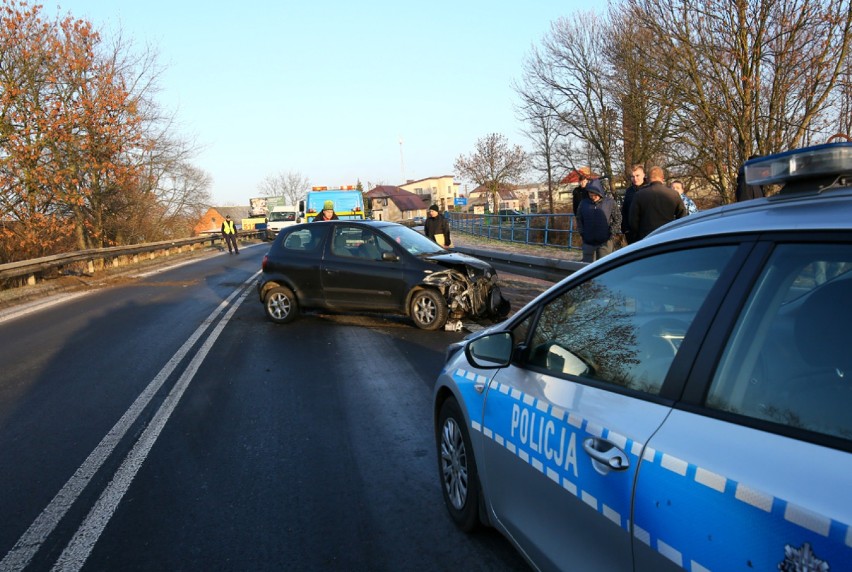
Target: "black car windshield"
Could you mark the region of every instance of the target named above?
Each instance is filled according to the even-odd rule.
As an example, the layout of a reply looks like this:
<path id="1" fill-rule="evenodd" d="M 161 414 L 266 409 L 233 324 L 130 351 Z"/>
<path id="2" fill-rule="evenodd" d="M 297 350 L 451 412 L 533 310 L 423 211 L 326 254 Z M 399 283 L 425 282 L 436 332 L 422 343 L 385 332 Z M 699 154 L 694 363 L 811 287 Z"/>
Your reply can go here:
<path id="1" fill-rule="evenodd" d="M 423 235 L 412 229 L 401 225 L 393 225 L 381 228 L 382 231 L 411 254 L 417 256 L 429 254 L 445 253 L 445 249 Z"/>

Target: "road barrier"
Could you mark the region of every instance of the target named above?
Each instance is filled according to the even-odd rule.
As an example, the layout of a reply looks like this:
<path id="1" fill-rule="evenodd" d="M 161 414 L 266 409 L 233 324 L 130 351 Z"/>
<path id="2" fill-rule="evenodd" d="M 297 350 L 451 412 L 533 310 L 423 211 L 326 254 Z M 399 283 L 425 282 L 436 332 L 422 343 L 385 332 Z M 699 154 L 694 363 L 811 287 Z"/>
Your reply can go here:
<path id="1" fill-rule="evenodd" d="M 138 263 L 143 260 L 149 260 L 164 256 L 170 256 L 223 242 L 222 235 L 218 233 L 195 237 L 137 245 L 102 248 L 48 256 L 29 260 L 8 263 L 0 265 L 0 290 L 15 288 L 28 285 L 34 285 L 38 282 L 63 275 L 92 275 L 99 271 Z M 238 232 L 238 238 L 262 238 L 262 231 Z"/>

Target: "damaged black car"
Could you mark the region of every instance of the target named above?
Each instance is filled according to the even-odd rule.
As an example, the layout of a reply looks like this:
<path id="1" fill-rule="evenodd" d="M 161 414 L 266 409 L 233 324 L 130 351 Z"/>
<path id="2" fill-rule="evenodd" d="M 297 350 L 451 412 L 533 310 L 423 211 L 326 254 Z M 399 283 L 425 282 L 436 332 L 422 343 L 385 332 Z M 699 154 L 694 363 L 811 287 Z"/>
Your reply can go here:
<path id="1" fill-rule="evenodd" d="M 455 329 L 463 318 L 500 320 L 509 313 L 509 303 L 502 295 L 497 283 L 497 274 L 491 265 L 471 256 L 446 250 L 412 229 L 395 223 L 376 221 L 340 221 L 293 225 L 278 235 L 264 258 L 257 288 L 268 318 L 277 323 L 291 322 L 302 310 L 317 309 L 403 314 L 410 317 L 416 326 L 426 330 Z"/>

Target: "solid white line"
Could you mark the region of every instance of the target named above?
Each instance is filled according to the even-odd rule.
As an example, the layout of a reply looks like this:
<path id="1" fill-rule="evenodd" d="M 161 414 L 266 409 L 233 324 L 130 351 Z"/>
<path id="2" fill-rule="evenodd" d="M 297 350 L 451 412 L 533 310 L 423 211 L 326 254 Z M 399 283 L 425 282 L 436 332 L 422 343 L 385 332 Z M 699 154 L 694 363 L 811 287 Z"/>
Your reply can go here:
<path id="1" fill-rule="evenodd" d="M 37 312 L 43 309 L 81 297 L 92 293 L 92 291 L 81 292 L 58 295 L 47 300 L 43 299 L 19 305 L 7 310 L 0 311 L 0 323 L 27 315 Z"/>
<path id="2" fill-rule="evenodd" d="M 172 357 L 96 447 L 74 474 L 39 515 L 0 562 L 0 572 L 19 571 L 26 567 L 84 489 L 137 419 L 166 380 L 208 328 L 241 292 L 239 288 L 227 298 L 210 314 Z M 245 282 L 241 288 L 251 283 L 259 273 L 259 270 Z"/>
<path id="3" fill-rule="evenodd" d="M 51 570 L 58 572 L 80 571 L 99 538 L 142 465 L 161 432 L 209 351 L 240 304 L 250 292 L 251 288 L 247 287 L 236 302 L 222 318 L 207 338 L 167 397 L 90 512 Z"/>

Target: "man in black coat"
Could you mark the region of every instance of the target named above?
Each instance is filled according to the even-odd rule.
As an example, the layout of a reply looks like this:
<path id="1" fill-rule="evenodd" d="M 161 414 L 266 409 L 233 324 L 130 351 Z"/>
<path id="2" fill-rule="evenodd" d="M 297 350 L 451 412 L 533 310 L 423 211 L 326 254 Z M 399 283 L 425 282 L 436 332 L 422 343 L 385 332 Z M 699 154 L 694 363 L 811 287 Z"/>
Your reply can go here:
<path id="1" fill-rule="evenodd" d="M 450 229 L 449 222 L 440 213 L 438 205 L 432 205 L 429 209 L 424 225 L 424 235 L 443 247 L 447 247 L 451 244 L 450 235 Z"/>
<path id="2" fill-rule="evenodd" d="M 581 201 L 590 197 L 589 196 L 586 187 L 588 183 L 588 177 L 582 172 L 578 172 L 578 186 L 573 189 L 572 194 L 573 212 L 576 217 Z"/>
<path id="3" fill-rule="evenodd" d="M 632 184 L 625 190 L 621 210 L 621 230 L 628 245 L 638 240 L 631 229 L 629 223 L 629 216 L 631 205 L 636 193 L 645 186 L 645 171 L 643 165 L 638 164 L 633 166 L 631 173 L 631 178 Z"/>
<path id="4" fill-rule="evenodd" d="M 682 200 L 677 192 L 664 184 L 664 173 L 661 167 L 655 166 L 650 169 L 649 174 L 650 184 L 640 190 L 634 195 L 629 212 L 629 227 L 636 240 L 640 240 L 661 226 L 676 219 L 684 217 L 688 214 Z"/>

